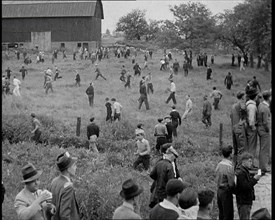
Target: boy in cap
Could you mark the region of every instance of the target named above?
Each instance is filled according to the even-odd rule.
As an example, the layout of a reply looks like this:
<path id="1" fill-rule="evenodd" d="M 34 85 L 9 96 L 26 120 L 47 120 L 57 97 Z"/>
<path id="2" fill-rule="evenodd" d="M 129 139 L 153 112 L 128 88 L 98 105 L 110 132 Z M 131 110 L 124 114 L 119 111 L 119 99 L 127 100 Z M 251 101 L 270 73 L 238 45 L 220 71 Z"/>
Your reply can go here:
<path id="1" fill-rule="evenodd" d="M 166 143 L 161 146 L 161 152 L 163 153 L 163 157 L 158 161 L 153 169 L 150 174 L 150 176 L 154 181 L 151 187 L 151 195 L 149 207 L 153 208 L 156 204 L 162 201 L 167 195 L 165 189 L 167 182 L 171 179 L 176 179 L 179 177 L 175 164 L 173 166 L 173 163 L 178 156 L 178 154 L 171 144 L 170 143 Z"/>
<path id="2" fill-rule="evenodd" d="M 171 99 L 172 99 L 172 100 L 175 106 L 177 104 L 175 96 L 176 90 L 176 86 L 174 82 L 173 83 L 173 79 L 170 79 L 170 94 L 166 101 L 166 104 L 168 104 Z"/>
<path id="3" fill-rule="evenodd" d="M 254 185 L 256 185 L 259 180 L 261 176 L 261 175 L 257 174 L 252 177 L 251 176 L 249 170 L 252 167 L 253 157 L 250 153 L 246 152 L 244 152 L 241 156 L 240 160 L 241 164 L 236 170 L 236 190 L 235 190 L 237 206 L 238 210 L 239 218 L 242 219 L 250 219 L 250 214 L 253 202 L 254 199 L 255 201 L 255 196 Z"/>
<path id="4" fill-rule="evenodd" d="M 54 213 L 55 206 L 51 204 L 45 202 L 51 200 L 52 196 L 50 192 L 46 190 L 42 190 L 38 189 L 39 183 L 40 183 L 39 179 L 42 173 L 42 171 L 36 169 L 34 165 L 29 163 L 22 168 L 23 181 L 21 182 L 25 183 L 25 187 L 18 193 L 15 199 L 14 206 L 19 220 L 27 219 L 38 220 L 44 220 L 44 215 L 43 211 L 49 212 L 47 209 L 52 209 L 52 213 Z"/>
<path id="5" fill-rule="evenodd" d="M 116 209 L 115 211 L 112 219 L 142 219 L 140 215 L 139 214 L 140 210 L 139 199 L 139 195 L 143 192 L 143 188 L 137 185 L 132 179 L 127 179 L 122 185 L 122 190 L 120 191 L 120 195 L 124 200 L 123 204 Z"/>
<path id="6" fill-rule="evenodd" d="M 56 162 L 59 172 L 60 170 L 60 174 L 58 177 L 54 178 L 50 186 L 50 190 L 53 195 L 53 200 L 52 198 L 53 203 L 56 207 L 56 214 L 52 218 L 52 220 L 70 219 L 75 220 L 80 220 L 80 214 L 79 207 L 76 200 L 75 195 L 75 190 L 70 179 L 76 175 L 76 168 L 77 168 L 76 164 L 77 158 L 73 157 L 67 152 L 60 154 L 57 158 Z"/>
<path id="7" fill-rule="evenodd" d="M 177 219 L 180 217 L 181 213 L 180 209 L 178 207 L 178 200 L 180 195 L 184 189 L 188 187 L 188 184 L 181 181 L 182 180 L 174 179 L 170 179 L 167 183 L 166 187 L 165 188 L 167 196 L 164 200 L 155 206 L 150 212 L 149 219 Z"/>
<path id="8" fill-rule="evenodd" d="M 214 100 L 213 105 L 214 105 L 214 109 L 217 110 L 219 109 L 219 102 L 222 97 L 222 93 L 218 90 L 217 91 L 216 87 L 213 87 L 213 91 L 211 92 L 210 97 L 211 99 L 213 96 Z"/>
<path id="9" fill-rule="evenodd" d="M 270 145 L 271 137 L 270 139 L 271 119 L 270 106 L 271 96 L 271 92 L 265 90 L 262 94 L 264 101 L 259 104 L 258 109 L 257 117 L 258 127 L 258 133 L 260 142 L 259 163 L 259 167 L 262 171 L 263 174 L 271 171 L 270 167 L 268 167 L 268 164 L 270 155 L 270 151 L 271 143 Z"/>
<path id="10" fill-rule="evenodd" d="M 233 193 L 235 188 L 235 184 L 234 179 L 235 178 L 234 171 L 234 167 L 232 161 L 231 162 L 233 147 L 229 145 L 225 147 L 222 147 L 222 152 L 224 159 L 217 165 L 216 170 L 217 192 L 217 200 L 219 211 L 219 219 L 229 219 L 233 220 L 234 216 L 233 199 Z"/>

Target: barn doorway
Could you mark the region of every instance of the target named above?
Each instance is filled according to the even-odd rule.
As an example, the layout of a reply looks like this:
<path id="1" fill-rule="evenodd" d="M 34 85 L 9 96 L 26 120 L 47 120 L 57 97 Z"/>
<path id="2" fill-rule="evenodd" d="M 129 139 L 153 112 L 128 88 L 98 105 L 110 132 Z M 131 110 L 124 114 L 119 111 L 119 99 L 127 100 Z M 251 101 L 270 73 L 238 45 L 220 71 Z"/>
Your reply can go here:
<path id="1" fill-rule="evenodd" d="M 51 50 L 51 32 L 31 32 L 31 41 L 34 49 L 36 45 L 37 47 L 38 45 L 38 50 L 49 51 Z"/>

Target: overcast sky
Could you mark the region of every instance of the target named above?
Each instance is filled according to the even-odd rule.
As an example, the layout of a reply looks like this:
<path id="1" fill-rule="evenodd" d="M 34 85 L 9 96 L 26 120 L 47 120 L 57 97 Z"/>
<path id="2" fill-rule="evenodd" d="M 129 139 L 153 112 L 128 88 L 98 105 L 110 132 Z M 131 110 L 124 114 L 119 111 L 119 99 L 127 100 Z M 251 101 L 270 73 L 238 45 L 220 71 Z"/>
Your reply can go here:
<path id="1" fill-rule="evenodd" d="M 137 9 L 146 10 L 146 18 L 148 22 L 150 18 L 151 19 L 158 20 L 163 20 L 167 19 L 172 20 L 173 18 L 172 12 L 169 11 L 169 5 L 178 5 L 182 3 L 186 3 L 189 1 L 183 0 L 174 1 L 164 0 L 139 0 L 135 1 L 123 0 L 116 0 L 110 1 L 102 0 L 103 7 L 104 13 L 104 18 L 102 21 L 102 32 L 105 33 L 107 28 L 112 32 L 115 28 L 119 18 L 127 14 L 133 10 L 133 9 Z M 204 4 L 211 11 L 213 15 L 222 12 L 226 9 L 232 9 L 238 4 L 244 2 L 243 0 L 205 0 L 197 1 L 199 0 L 194 0 L 190 2 L 200 2 Z"/>

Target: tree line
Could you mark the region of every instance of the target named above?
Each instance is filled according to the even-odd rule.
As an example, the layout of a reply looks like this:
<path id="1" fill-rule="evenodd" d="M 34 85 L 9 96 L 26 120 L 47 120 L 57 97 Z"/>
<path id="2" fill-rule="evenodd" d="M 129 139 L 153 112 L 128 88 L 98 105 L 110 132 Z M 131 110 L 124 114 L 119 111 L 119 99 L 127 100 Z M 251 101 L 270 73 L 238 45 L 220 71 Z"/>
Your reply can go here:
<path id="1" fill-rule="evenodd" d="M 120 18 L 116 26 L 116 31 L 123 32 L 127 40 L 131 40 L 135 39 L 139 40 L 143 39 L 156 42 L 159 46 L 172 48 L 183 49 L 190 48 L 199 53 L 200 49 L 207 48 L 217 45 L 221 45 L 225 48 L 231 48 L 238 51 L 244 55 L 249 54 L 250 59 L 258 58 L 258 62 L 257 66 L 259 69 L 262 61 L 264 61 L 266 70 L 268 70 L 268 65 L 271 61 L 271 0 L 245 0 L 244 2 L 237 5 L 231 10 L 226 10 L 222 13 L 213 16 L 211 12 L 204 4 L 197 2 L 193 2 L 183 3 L 178 5 L 170 6 L 170 10 L 174 17 L 174 20 L 150 20 L 147 22 L 145 17 L 146 11 L 144 10 L 135 9 L 126 15 Z M 254 65 L 252 61 L 251 68 Z"/>

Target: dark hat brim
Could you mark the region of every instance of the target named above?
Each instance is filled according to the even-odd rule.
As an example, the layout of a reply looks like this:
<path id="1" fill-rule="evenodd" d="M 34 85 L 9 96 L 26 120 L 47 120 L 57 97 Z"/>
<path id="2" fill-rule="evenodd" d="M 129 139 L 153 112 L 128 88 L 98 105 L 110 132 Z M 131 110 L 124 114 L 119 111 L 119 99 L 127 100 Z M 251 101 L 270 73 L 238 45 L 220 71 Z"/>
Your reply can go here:
<path id="1" fill-rule="evenodd" d="M 138 185 L 138 189 L 134 192 L 133 192 L 130 194 L 126 195 L 122 189 L 120 192 L 120 196 L 125 199 L 127 199 L 127 200 L 139 195 L 140 194 L 144 191 L 143 187 L 139 187 Z"/>
<path id="2" fill-rule="evenodd" d="M 25 180 L 21 181 L 23 183 L 31 182 L 39 178 L 41 175 L 43 171 L 39 170 L 38 172 L 37 170 L 37 174 Z"/>

